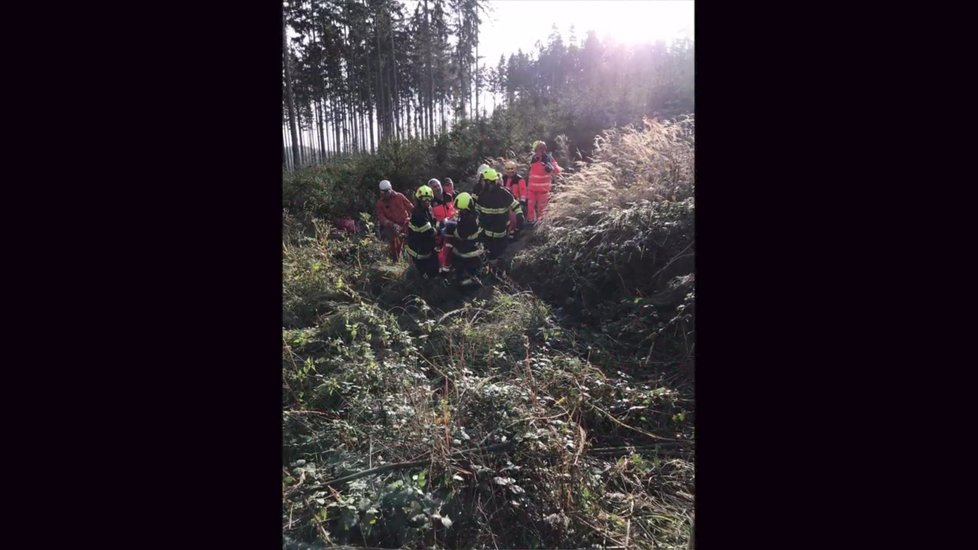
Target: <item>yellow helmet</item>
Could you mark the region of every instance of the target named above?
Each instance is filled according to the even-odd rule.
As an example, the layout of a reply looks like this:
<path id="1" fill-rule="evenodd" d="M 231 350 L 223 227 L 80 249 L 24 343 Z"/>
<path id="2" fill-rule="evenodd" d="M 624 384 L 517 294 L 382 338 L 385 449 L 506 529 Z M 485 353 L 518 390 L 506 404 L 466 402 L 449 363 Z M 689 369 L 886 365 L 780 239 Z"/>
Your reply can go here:
<path id="1" fill-rule="evenodd" d="M 489 168 L 483 174 L 483 178 L 487 181 L 498 181 L 499 176 L 495 169 Z"/>
<path id="2" fill-rule="evenodd" d="M 419 199 L 433 199 L 434 196 L 432 188 L 426 185 L 421 185 L 417 190 L 415 195 Z"/>
<path id="3" fill-rule="evenodd" d="M 459 210 L 469 210 L 472 205 L 472 199 L 470 194 L 466 192 L 462 192 L 456 197 L 454 201 L 455 207 Z"/>
<path id="4" fill-rule="evenodd" d="M 517 165 L 514 161 L 510 160 L 506 162 L 504 167 L 507 172 L 511 171 L 515 171 L 517 167 Z"/>

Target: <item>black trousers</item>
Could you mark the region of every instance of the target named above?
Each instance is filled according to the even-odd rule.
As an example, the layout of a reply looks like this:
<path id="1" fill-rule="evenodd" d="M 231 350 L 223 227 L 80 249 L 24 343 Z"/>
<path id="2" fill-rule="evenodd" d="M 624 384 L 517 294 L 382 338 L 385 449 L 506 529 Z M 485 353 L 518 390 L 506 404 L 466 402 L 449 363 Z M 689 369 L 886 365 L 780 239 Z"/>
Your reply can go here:
<path id="1" fill-rule="evenodd" d="M 485 237 L 484 243 L 490 258 L 496 258 L 504 252 L 509 240 L 507 235 L 503 237 Z"/>
<path id="2" fill-rule="evenodd" d="M 455 255 L 452 260 L 452 265 L 454 266 L 458 280 L 462 280 L 468 277 L 476 275 L 482 266 L 482 256 L 469 258 L 462 257 Z"/>
<path id="3" fill-rule="evenodd" d="M 430 257 L 423 259 L 413 258 L 415 266 L 422 275 L 426 274 L 430 277 L 434 277 L 438 275 L 439 265 L 437 255 L 434 252 Z"/>

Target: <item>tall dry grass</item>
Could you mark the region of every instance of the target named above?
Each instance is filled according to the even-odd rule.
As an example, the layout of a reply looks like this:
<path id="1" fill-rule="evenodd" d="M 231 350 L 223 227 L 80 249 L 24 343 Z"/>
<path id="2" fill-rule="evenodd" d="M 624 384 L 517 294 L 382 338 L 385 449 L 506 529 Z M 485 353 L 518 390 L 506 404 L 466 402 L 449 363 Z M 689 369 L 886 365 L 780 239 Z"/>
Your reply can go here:
<path id="1" fill-rule="evenodd" d="M 583 213 L 603 215 L 641 200 L 678 202 L 693 196 L 695 172 L 694 116 L 688 116 L 675 121 L 661 122 L 646 119 L 642 129 L 626 128 L 609 130 L 596 138 L 594 160 L 589 164 L 579 161 L 575 162 L 576 171 L 569 173 L 556 187 L 550 205 L 549 214 L 541 225 L 560 227 L 579 224 Z"/>

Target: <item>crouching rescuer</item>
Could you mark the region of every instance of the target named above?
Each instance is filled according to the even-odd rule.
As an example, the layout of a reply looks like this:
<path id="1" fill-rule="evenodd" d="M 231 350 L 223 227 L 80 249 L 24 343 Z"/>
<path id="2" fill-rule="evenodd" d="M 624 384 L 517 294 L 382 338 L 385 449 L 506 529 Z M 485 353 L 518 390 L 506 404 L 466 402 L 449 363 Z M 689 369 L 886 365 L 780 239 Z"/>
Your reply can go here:
<path id="1" fill-rule="evenodd" d="M 476 277 L 477 272 L 481 269 L 483 250 L 480 243 L 482 229 L 479 224 L 479 216 L 475 209 L 474 199 L 468 192 L 462 192 L 455 198 L 454 205 L 459 214 L 459 219 L 447 243 L 452 249 L 453 259 L 452 263 L 455 269 L 458 280 L 462 286 L 479 283 Z"/>
<path id="2" fill-rule="evenodd" d="M 431 278 L 437 276 L 439 269 L 439 263 L 435 248 L 436 241 L 435 221 L 431 207 L 431 202 L 434 197 L 433 189 L 426 185 L 422 185 L 416 192 L 417 203 L 412 211 L 408 226 L 408 234 L 406 251 L 413 259 L 416 267 L 423 277 Z"/>
<path id="3" fill-rule="evenodd" d="M 411 215 L 412 207 L 411 201 L 402 194 L 393 190 L 391 184 L 388 180 L 382 180 L 379 185 L 380 191 L 380 197 L 376 204 L 376 215 L 378 220 L 381 238 L 389 242 L 391 258 L 395 262 L 399 261 L 403 243 L 402 236 L 407 230 L 407 224 Z"/>
<path id="4" fill-rule="evenodd" d="M 507 228 L 511 211 L 516 215 L 516 230 L 520 229 L 525 221 L 523 211 L 519 203 L 507 189 L 499 184 L 500 180 L 499 174 L 491 168 L 482 173 L 486 183 L 481 194 L 477 198 L 477 209 L 479 216 L 479 224 L 483 231 L 487 250 L 491 258 L 496 258 L 503 253 L 509 241 Z"/>

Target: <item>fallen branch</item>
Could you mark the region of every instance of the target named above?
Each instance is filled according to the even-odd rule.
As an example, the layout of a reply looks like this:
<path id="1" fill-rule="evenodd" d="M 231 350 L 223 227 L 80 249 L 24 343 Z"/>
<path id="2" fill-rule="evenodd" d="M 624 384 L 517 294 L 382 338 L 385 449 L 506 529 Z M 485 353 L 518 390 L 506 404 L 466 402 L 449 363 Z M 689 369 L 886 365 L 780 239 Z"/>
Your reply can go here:
<path id="1" fill-rule="evenodd" d="M 370 475 L 398 469 L 415 467 L 430 464 L 431 460 L 430 457 L 425 459 L 406 462 L 388 464 L 372 468 L 323 482 L 327 485 L 332 485 L 355 480 Z M 454 452 L 447 457 L 450 459 L 463 457 L 469 454 L 480 452 L 492 452 L 509 449 L 515 445 L 514 441 L 483 447 L 477 447 Z"/>
<path id="2" fill-rule="evenodd" d="M 445 319 L 454 314 L 465 310 L 464 306 L 463 308 L 456 309 L 448 312 L 444 314 L 437 320 L 436 324 L 440 325 Z"/>
<path id="3" fill-rule="evenodd" d="M 334 419 L 339 417 L 334 413 L 328 413 L 319 411 L 309 410 L 284 410 L 283 413 L 287 415 L 316 415 Z"/>
<path id="4" fill-rule="evenodd" d="M 653 280 L 663 272 L 667 268 L 681 257 L 682 257 L 684 252 L 690 248 L 696 241 L 692 241 L 685 247 L 680 251 L 673 256 L 667 263 L 648 279 Z"/>
<path id="5" fill-rule="evenodd" d="M 622 422 L 606 411 L 595 405 L 591 404 L 590 407 L 595 410 L 601 413 L 613 422 L 625 428 L 654 439 L 666 441 L 680 441 L 655 435 L 638 428 L 633 427 Z"/>
<path id="6" fill-rule="evenodd" d="M 634 451 L 651 450 L 666 447 L 673 447 L 687 445 L 692 445 L 694 441 L 684 441 L 679 440 L 675 441 L 666 441 L 655 444 L 643 446 L 629 446 L 613 447 L 595 448 L 588 451 L 589 454 L 597 454 Z"/>

